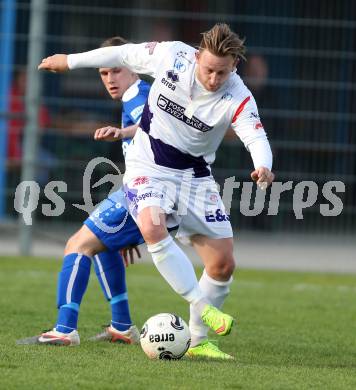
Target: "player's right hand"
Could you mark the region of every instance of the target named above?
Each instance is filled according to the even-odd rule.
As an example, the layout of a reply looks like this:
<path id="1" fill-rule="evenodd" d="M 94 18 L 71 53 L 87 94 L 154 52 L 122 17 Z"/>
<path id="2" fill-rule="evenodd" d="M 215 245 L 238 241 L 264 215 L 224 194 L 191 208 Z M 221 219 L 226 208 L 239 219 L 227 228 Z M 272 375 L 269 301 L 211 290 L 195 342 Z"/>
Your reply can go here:
<path id="1" fill-rule="evenodd" d="M 55 55 L 44 58 L 37 68 L 40 70 L 45 70 L 50 71 L 55 73 L 60 72 L 64 72 L 68 70 L 69 70 L 67 59 L 67 55 L 65 54 L 55 54 Z"/>
<path id="2" fill-rule="evenodd" d="M 123 259 L 123 261 L 126 267 L 130 266 L 128 265 L 130 264 L 134 264 L 135 260 L 135 256 L 134 251 L 135 251 L 137 257 L 141 259 L 141 255 L 140 251 L 137 246 L 129 246 L 124 248 L 120 251 L 120 253 Z"/>
<path id="3" fill-rule="evenodd" d="M 121 129 L 109 126 L 106 127 L 100 128 L 96 130 L 94 134 L 94 138 L 95 140 L 108 141 L 112 142 L 113 141 L 117 141 L 123 138 L 122 137 Z"/>

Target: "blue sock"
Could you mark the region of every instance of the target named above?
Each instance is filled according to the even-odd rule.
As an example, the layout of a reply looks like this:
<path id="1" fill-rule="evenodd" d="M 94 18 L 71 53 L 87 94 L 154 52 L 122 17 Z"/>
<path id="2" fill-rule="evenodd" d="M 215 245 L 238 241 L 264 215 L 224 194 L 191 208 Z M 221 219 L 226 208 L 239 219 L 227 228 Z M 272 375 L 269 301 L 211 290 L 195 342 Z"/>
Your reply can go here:
<path id="1" fill-rule="evenodd" d="M 118 252 L 108 252 L 102 252 L 94 257 L 94 262 L 95 270 L 101 286 L 106 297 L 110 302 L 112 314 L 112 319 L 111 324 L 116 330 L 124 331 L 128 329 L 132 324 L 130 315 L 125 275 L 125 267 L 122 258 Z"/>
<path id="2" fill-rule="evenodd" d="M 78 316 L 79 312 L 77 308 L 73 308 L 68 305 L 62 305 L 59 309 L 57 320 L 57 323 L 55 327 L 57 331 L 64 333 L 69 333 L 76 329 L 77 329 Z"/>
<path id="3" fill-rule="evenodd" d="M 66 255 L 64 258 L 61 272 L 59 274 L 57 296 L 57 305 L 59 309 L 57 322 L 55 327 L 58 332 L 69 333 L 77 328 L 79 309 L 82 299 L 87 287 L 89 279 L 91 263 L 91 259 L 87 256 L 77 253 Z"/>

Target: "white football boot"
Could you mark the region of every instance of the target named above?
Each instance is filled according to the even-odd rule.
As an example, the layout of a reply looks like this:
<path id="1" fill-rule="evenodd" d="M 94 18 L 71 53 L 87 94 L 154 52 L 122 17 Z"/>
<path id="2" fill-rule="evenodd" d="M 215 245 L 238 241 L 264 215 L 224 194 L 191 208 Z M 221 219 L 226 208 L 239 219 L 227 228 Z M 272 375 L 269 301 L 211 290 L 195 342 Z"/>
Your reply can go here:
<path id="1" fill-rule="evenodd" d="M 111 326 L 105 327 L 104 331 L 94 336 L 89 339 L 91 341 L 106 341 L 118 343 L 131 344 L 138 344 L 140 336 L 139 332 L 136 326 L 132 325 L 128 330 L 124 331 L 119 331 Z"/>
<path id="2" fill-rule="evenodd" d="M 60 345 L 65 346 L 75 346 L 80 344 L 80 339 L 79 334 L 77 330 L 73 330 L 73 331 L 69 333 L 65 333 L 59 332 L 55 329 L 51 330 L 41 334 L 38 339 L 38 344 Z"/>
<path id="3" fill-rule="evenodd" d="M 70 333 L 63 333 L 56 331 L 56 328 L 51 330 L 45 331 L 42 334 L 17 340 L 15 344 L 22 345 L 48 345 L 71 346 L 75 346 L 80 344 L 80 338 L 77 330 L 74 330 Z"/>

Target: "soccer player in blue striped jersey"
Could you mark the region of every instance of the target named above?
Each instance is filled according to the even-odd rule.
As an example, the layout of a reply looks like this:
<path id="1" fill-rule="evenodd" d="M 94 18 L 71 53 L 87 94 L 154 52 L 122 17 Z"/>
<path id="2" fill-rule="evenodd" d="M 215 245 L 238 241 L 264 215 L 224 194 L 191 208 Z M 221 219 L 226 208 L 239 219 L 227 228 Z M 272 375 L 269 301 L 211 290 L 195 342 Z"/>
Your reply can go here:
<path id="1" fill-rule="evenodd" d="M 137 327 L 131 321 L 125 277 L 125 265 L 119 251 L 129 247 L 134 248 L 139 256 L 136 246 L 144 242 L 141 233 L 125 207 L 126 201 L 124 194 L 120 189 L 104 200 L 84 222 L 83 226 L 68 240 L 65 249 L 62 269 L 59 274 L 57 296 L 58 315 L 56 324 L 52 330 L 43 333 L 39 336 L 32 337 L 17 341 L 23 344 L 35 344 L 78 345 L 80 341 L 77 326 L 80 305 L 88 284 L 91 265 L 93 259 L 95 271 L 105 296 L 110 304 L 112 316 L 110 325 L 105 328 L 103 332 L 93 337 L 92 340 L 105 340 L 130 344 L 137 343 L 139 339 L 139 333 Z M 149 92 L 150 86 L 147 82 L 139 79 L 138 75 L 124 67 L 100 68 L 99 73 L 105 87 L 113 100 L 122 101 L 122 119 L 121 128 L 107 127 L 96 130 L 94 138 L 98 140 L 112 141 L 121 139 L 124 155 L 136 131 Z M 114 37 L 105 41 L 101 47 L 118 46 L 127 42 L 120 37 Z M 130 259 L 133 263 L 133 254 L 130 250 Z"/>

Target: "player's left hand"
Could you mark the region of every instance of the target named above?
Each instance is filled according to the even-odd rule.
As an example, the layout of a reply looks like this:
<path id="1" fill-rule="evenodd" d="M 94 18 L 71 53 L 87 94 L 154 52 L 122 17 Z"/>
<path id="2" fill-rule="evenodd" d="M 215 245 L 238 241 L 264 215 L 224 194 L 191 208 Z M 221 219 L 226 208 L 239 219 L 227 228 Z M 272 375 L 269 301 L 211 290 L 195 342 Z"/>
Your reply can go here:
<path id="1" fill-rule="evenodd" d="M 268 168 L 264 167 L 259 167 L 252 172 L 251 175 L 252 180 L 255 181 L 261 190 L 265 190 L 273 181 L 275 177 L 275 176 Z"/>
<path id="2" fill-rule="evenodd" d="M 141 254 L 137 246 L 130 246 L 123 248 L 120 252 L 120 253 L 123 259 L 125 266 L 128 267 L 130 263 L 131 264 L 134 264 L 135 260 L 135 253 L 138 258 L 141 258 Z"/>

